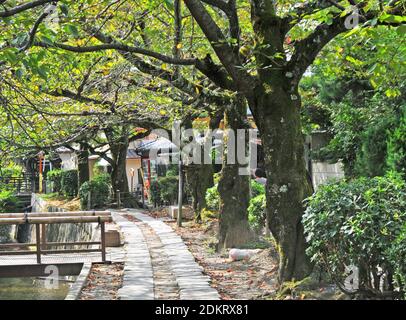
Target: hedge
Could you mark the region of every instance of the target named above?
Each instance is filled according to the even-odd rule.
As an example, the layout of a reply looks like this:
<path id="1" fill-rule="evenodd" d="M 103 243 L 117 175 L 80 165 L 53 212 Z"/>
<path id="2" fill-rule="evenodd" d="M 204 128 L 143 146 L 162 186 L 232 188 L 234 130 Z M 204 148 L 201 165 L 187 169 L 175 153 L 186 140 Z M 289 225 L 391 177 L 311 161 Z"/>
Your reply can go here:
<path id="1" fill-rule="evenodd" d="M 318 191 L 308 199 L 308 205 L 303 220 L 306 235 L 309 246 L 307 252 L 313 261 L 325 269 L 344 292 L 356 295 L 382 296 L 384 291 L 394 295 L 396 287 L 403 295 L 406 291 L 406 272 L 405 268 L 406 254 L 406 193 L 406 185 L 402 178 L 393 174 L 385 177 L 376 177 L 372 179 L 361 178 L 350 181 L 332 182 L 320 187 Z M 359 269 L 359 285 L 357 290 L 349 290 L 345 283 L 348 276 L 348 270 L 351 266 Z M 385 290 L 381 290 L 379 283 L 385 279 L 387 283 Z"/>
<path id="2" fill-rule="evenodd" d="M 76 170 L 69 170 L 67 171 L 62 171 L 61 178 L 61 191 L 65 196 L 72 197 L 76 197 L 78 194 L 78 187 L 79 189 L 78 183 L 79 185 L 78 178 L 78 171 Z"/>
<path id="3" fill-rule="evenodd" d="M 156 206 L 166 204 L 173 204 L 177 202 L 178 198 L 178 191 L 179 181 L 177 176 L 165 176 L 167 177 L 162 177 L 155 179 L 151 181 L 150 192 L 151 200 L 155 207 Z"/>
<path id="4" fill-rule="evenodd" d="M 61 193 L 61 185 L 62 175 L 63 171 L 59 169 L 55 169 L 53 170 L 52 170 L 47 173 L 47 180 L 51 181 L 53 184 L 53 192 Z"/>
<path id="5" fill-rule="evenodd" d="M 86 182 L 82 184 L 79 191 L 79 195 L 82 209 L 87 209 L 89 202 L 89 194 L 90 192 L 91 200 L 90 206 L 92 209 L 99 208 L 103 208 L 108 201 L 110 194 L 110 185 L 106 182 L 104 178 L 97 178 Z"/>

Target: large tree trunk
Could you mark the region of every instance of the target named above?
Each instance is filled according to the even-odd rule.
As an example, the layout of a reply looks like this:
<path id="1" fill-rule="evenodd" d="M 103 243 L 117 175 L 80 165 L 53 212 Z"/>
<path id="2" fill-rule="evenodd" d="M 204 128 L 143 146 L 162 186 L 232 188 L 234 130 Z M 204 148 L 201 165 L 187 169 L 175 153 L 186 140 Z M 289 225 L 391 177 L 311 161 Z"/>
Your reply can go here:
<path id="1" fill-rule="evenodd" d="M 186 178 L 193 200 L 192 204 L 194 211 L 195 215 L 195 219 L 197 222 L 201 221 L 201 214 L 202 210 L 206 208 L 206 200 L 205 198 L 207 189 L 214 185 L 213 180 L 213 165 L 207 164 L 192 164 L 186 167 Z"/>
<path id="2" fill-rule="evenodd" d="M 195 220 L 200 223 L 201 220 L 201 214 L 202 210 L 206 208 L 206 191 L 214 185 L 213 177 L 214 171 L 214 164 L 193 164 L 186 166 L 186 180 L 190 189 L 193 200 L 192 204 L 195 215 Z M 218 129 L 222 119 L 223 119 L 223 112 L 218 111 L 213 113 L 210 118 L 209 125 L 209 129 L 212 130 Z M 192 123 L 191 119 L 186 119 L 184 122 L 184 126 L 188 128 L 192 128 Z M 208 139 L 213 137 L 210 136 L 205 138 Z"/>
<path id="3" fill-rule="evenodd" d="M 130 206 L 134 203 L 130 199 L 128 182 L 126 168 L 126 161 L 128 145 L 128 137 L 123 137 L 120 141 L 115 147 L 112 153 L 114 164 L 112 167 L 111 178 L 113 190 L 116 195 L 116 199 L 118 196 L 118 192 L 120 192 L 120 197 L 121 201 L 124 206 Z"/>
<path id="4" fill-rule="evenodd" d="M 129 145 L 128 128 L 124 127 L 120 131 L 117 137 L 117 133 L 113 135 L 111 132 L 106 132 L 106 135 L 109 141 L 110 148 L 112 156 L 112 166 L 111 179 L 113 191 L 117 200 L 118 197 L 118 193 L 120 193 L 121 204 L 126 207 L 130 207 L 137 206 L 136 201 L 130 194 L 126 169 L 126 165 L 127 153 Z"/>
<path id="5" fill-rule="evenodd" d="M 88 158 L 89 156 L 89 152 L 87 148 L 83 145 L 81 144 L 79 153 L 78 154 L 78 163 L 79 189 L 85 182 L 89 181 L 90 176 L 89 169 L 89 162 Z"/>
<path id="6" fill-rule="evenodd" d="M 227 151 L 224 147 L 224 152 L 223 167 L 221 173 L 221 177 L 219 182 L 218 189 L 220 196 L 220 211 L 218 252 L 226 248 L 238 247 L 252 239 L 252 234 L 248 222 L 248 214 L 247 209 L 249 205 L 250 193 L 249 176 L 240 174 L 239 170 L 241 167 L 236 160 L 236 164 L 227 164 Z M 246 117 L 246 105 L 244 100 L 239 98 L 236 102 L 236 105 L 226 110 L 225 115 L 227 128 L 233 129 L 235 132 L 239 129 L 247 129 L 248 125 Z M 236 142 L 235 144 L 235 150 L 237 150 Z"/>
<path id="7" fill-rule="evenodd" d="M 304 211 L 303 200 L 311 194 L 311 187 L 307 178 L 304 156 L 304 139 L 302 134 L 300 116 L 300 99 L 297 90 L 292 93 L 285 88 L 274 86 L 271 93 L 262 92 L 257 93 L 255 101 L 251 101 L 250 105 L 258 127 L 264 150 L 265 166 L 267 177 L 267 212 L 270 229 L 278 245 L 280 252 L 279 282 L 302 279 L 311 273 L 311 264 L 305 253 L 306 246 L 301 219 Z"/>

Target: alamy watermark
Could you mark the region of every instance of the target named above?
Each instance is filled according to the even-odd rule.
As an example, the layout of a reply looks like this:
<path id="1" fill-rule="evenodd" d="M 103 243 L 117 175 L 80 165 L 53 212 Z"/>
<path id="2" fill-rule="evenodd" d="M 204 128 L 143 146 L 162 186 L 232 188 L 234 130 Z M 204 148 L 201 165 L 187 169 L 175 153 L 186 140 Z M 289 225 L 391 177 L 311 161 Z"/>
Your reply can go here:
<path id="1" fill-rule="evenodd" d="M 45 283 L 44 285 L 46 289 L 58 289 L 59 287 L 59 270 L 57 266 L 53 265 L 49 265 L 45 268 L 44 273 L 48 275 L 45 279 Z"/>
<path id="2" fill-rule="evenodd" d="M 348 274 L 344 281 L 344 286 L 347 291 L 352 292 L 356 292 L 359 288 L 359 268 L 353 265 L 349 266 L 346 266 L 345 269 L 346 274 Z"/>
<path id="3" fill-rule="evenodd" d="M 180 159 L 185 165 L 198 164 L 218 164 L 239 165 L 239 175 L 250 175 L 252 171 L 257 168 L 257 157 L 258 131 L 255 129 L 224 129 L 208 130 L 186 129 L 181 127 L 179 122 L 175 122 L 171 132 L 161 129 L 154 130 L 150 133 L 164 139 L 162 146 L 150 150 L 150 159 L 155 160 L 159 163 L 172 164 L 178 164 Z"/>
<path id="4" fill-rule="evenodd" d="M 360 20 L 360 13 L 358 7 L 354 6 L 351 6 L 350 8 L 350 12 L 351 12 L 345 20 L 344 24 L 345 28 L 349 30 L 352 29 L 356 28 L 359 24 Z"/>
<path id="5" fill-rule="evenodd" d="M 45 19 L 44 20 L 44 24 L 45 24 L 47 28 L 52 29 L 59 26 L 59 21 L 60 23 L 58 12 L 58 8 L 56 4 L 51 4 L 47 6 L 44 11 L 47 15 Z"/>

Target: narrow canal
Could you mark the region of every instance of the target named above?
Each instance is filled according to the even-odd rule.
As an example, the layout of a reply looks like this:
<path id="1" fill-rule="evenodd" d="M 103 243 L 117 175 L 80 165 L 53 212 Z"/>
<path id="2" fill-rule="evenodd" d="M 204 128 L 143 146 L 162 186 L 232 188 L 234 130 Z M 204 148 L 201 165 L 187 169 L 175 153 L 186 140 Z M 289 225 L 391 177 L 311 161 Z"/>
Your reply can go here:
<path id="1" fill-rule="evenodd" d="M 46 282 L 44 279 L 34 278 L 0 278 L 0 300 L 63 300 L 67 295 L 71 285 L 72 281 L 59 281 L 57 288 L 53 289 L 47 288 Z"/>

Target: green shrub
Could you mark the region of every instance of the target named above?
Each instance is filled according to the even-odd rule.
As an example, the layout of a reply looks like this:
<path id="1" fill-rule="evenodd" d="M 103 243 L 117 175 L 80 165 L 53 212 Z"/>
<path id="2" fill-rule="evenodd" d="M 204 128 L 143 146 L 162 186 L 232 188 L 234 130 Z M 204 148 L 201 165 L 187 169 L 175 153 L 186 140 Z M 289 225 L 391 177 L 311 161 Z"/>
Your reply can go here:
<path id="1" fill-rule="evenodd" d="M 264 195 L 265 193 L 265 186 L 252 179 L 251 182 L 251 198 L 254 198 L 260 195 Z"/>
<path id="2" fill-rule="evenodd" d="M 18 177 L 22 175 L 22 167 L 16 164 L 12 163 L 4 167 L 0 167 L 0 177 L 3 178 Z"/>
<path id="3" fill-rule="evenodd" d="M 165 204 L 173 204 L 177 202 L 178 198 L 178 187 L 179 181 L 177 176 L 168 176 L 164 177 L 160 177 L 151 181 L 150 192 L 151 201 L 155 206 L 159 206 Z"/>
<path id="4" fill-rule="evenodd" d="M 158 179 L 160 197 L 163 202 L 169 204 L 175 204 L 178 199 L 178 186 L 179 182 L 178 177 L 174 176 L 169 176 L 165 177 L 162 177 Z"/>
<path id="5" fill-rule="evenodd" d="M 47 173 L 47 180 L 51 181 L 53 184 L 53 192 L 61 193 L 61 187 L 62 173 L 63 171 L 59 169 L 54 169 L 56 170 L 52 170 Z"/>
<path id="6" fill-rule="evenodd" d="M 390 170 L 396 171 L 402 173 L 406 179 L 406 107 L 404 113 L 404 114 L 400 121 L 399 125 L 389 136 L 387 147 L 387 165 Z"/>
<path id="7" fill-rule="evenodd" d="M 103 208 L 108 201 L 110 193 L 110 185 L 103 179 L 99 178 L 83 183 L 79 191 L 79 195 L 82 209 L 88 208 L 89 200 L 89 191 L 90 193 L 91 201 L 90 206 L 92 209 L 97 208 Z"/>
<path id="8" fill-rule="evenodd" d="M 161 204 L 162 202 L 161 195 L 160 197 L 160 192 L 159 183 L 157 179 L 155 179 L 151 181 L 150 190 L 150 199 L 152 203 L 153 203 L 155 207 Z"/>
<path id="9" fill-rule="evenodd" d="M 207 189 L 206 192 L 205 198 L 206 200 L 207 209 L 211 211 L 215 211 L 215 212 L 219 211 L 220 201 L 220 195 L 218 191 L 218 184 L 216 184 L 212 187 Z"/>
<path id="10" fill-rule="evenodd" d="M 12 191 L 11 191 L 4 190 L 0 192 L 0 216 L 2 212 L 3 213 L 10 212 L 14 212 L 16 207 L 18 206 L 18 200 L 15 196 Z M 11 234 L 11 225 L 3 225 L 5 226 L 0 226 L 0 243 L 5 243 L 10 241 L 11 239 L 10 232 Z"/>
<path id="11" fill-rule="evenodd" d="M 105 173 L 101 173 L 101 174 L 96 175 L 92 180 L 100 182 L 104 182 L 105 183 L 109 186 L 111 186 L 111 176 L 109 174 Z"/>
<path id="12" fill-rule="evenodd" d="M 214 211 L 211 211 L 205 208 L 203 208 L 201 212 L 201 217 L 202 221 L 206 221 L 214 219 L 219 218 L 219 213 Z"/>
<path id="13" fill-rule="evenodd" d="M 166 170 L 166 174 L 167 178 L 169 176 L 179 176 L 179 168 L 177 164 L 173 164 L 169 166 L 167 172 Z"/>
<path id="14" fill-rule="evenodd" d="M 381 279 L 386 276 L 386 280 L 393 278 L 393 282 L 388 285 L 386 290 L 393 291 L 392 285 L 405 292 L 405 274 L 404 259 L 398 259 L 406 254 L 406 241 L 404 241 L 406 225 L 406 184 L 399 176 L 392 175 L 384 177 L 376 177 L 372 179 L 362 178 L 351 181 L 331 182 L 321 187 L 313 196 L 308 199 L 308 205 L 303 220 L 306 236 L 309 246 L 307 252 L 313 261 L 319 264 L 329 273 L 341 289 L 345 292 L 346 267 L 354 266 L 359 268 L 359 289 L 353 293 L 362 293 L 373 296 L 381 293 L 379 285 Z"/>
<path id="15" fill-rule="evenodd" d="M 251 199 L 249 204 L 248 211 L 248 220 L 250 225 L 252 229 L 258 232 L 259 231 L 265 226 L 266 216 L 266 198 L 265 194 L 261 194 Z"/>
<path id="16" fill-rule="evenodd" d="M 357 154 L 355 164 L 355 174 L 358 176 L 372 177 L 384 175 L 386 170 L 387 142 L 387 131 L 393 124 L 391 118 L 385 118 L 383 119 L 367 129 L 361 136 L 361 144 L 359 152 Z"/>
<path id="17" fill-rule="evenodd" d="M 78 193 L 78 171 L 76 170 L 70 170 L 66 171 L 62 171 L 61 178 L 61 191 L 65 196 L 72 197 L 76 197 Z"/>

